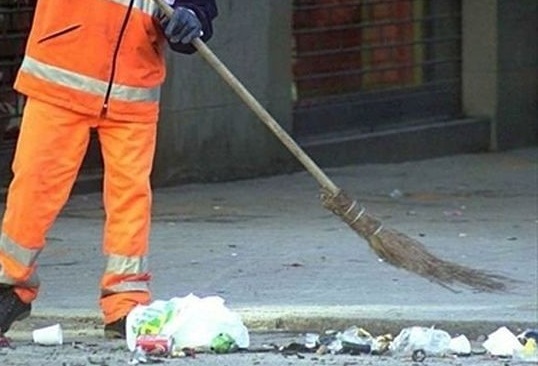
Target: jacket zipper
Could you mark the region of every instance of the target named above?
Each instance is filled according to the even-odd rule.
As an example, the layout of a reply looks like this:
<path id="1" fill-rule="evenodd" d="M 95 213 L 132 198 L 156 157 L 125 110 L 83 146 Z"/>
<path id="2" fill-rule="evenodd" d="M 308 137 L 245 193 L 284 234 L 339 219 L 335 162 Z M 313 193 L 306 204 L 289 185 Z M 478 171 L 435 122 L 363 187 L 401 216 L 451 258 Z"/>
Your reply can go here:
<path id="1" fill-rule="evenodd" d="M 107 112 L 112 87 L 115 76 L 117 65 L 117 60 L 122 39 L 124 34 L 126 30 L 127 24 L 134 4 L 134 0 L 130 0 L 130 2 L 125 16 L 121 27 L 117 43 L 116 42 L 115 48 L 112 59 L 112 67 L 108 85 L 101 113 L 101 116 L 105 116 Z"/>

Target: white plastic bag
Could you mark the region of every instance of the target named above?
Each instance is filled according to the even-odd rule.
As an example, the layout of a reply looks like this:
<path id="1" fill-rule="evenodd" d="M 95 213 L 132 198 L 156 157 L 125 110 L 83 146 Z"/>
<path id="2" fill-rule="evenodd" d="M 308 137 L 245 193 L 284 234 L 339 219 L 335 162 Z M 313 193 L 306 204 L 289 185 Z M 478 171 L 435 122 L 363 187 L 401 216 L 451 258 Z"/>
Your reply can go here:
<path id="1" fill-rule="evenodd" d="M 458 355 L 469 355 L 471 352 L 471 344 L 468 338 L 464 335 L 459 336 L 451 339 L 449 346 L 451 352 Z"/>
<path id="2" fill-rule="evenodd" d="M 404 328 L 389 346 L 390 352 L 407 355 L 416 350 L 423 350 L 429 355 L 442 355 L 446 353 L 450 350 L 450 346 L 451 336 L 445 331 L 437 329 L 415 326 L 408 328 Z"/>
<path id="3" fill-rule="evenodd" d="M 507 328 L 503 326 L 499 328 L 488 336 L 487 340 L 483 343 L 483 347 L 493 356 L 511 356 L 517 351 L 521 351 L 523 345 L 519 341 L 515 335 Z"/>
<path id="4" fill-rule="evenodd" d="M 186 297 L 176 297 L 166 301 L 158 300 L 147 306 L 138 305 L 127 315 L 127 346 L 132 351 L 136 348 L 136 337 L 141 334 L 156 334 L 174 338 L 174 349 L 181 349 L 186 347 L 198 349 L 209 349 L 211 341 L 221 333 L 226 333 L 232 337 L 239 348 L 249 348 L 249 334 L 239 315 L 225 307 L 223 298 L 216 296 L 201 298 L 189 293 Z"/>

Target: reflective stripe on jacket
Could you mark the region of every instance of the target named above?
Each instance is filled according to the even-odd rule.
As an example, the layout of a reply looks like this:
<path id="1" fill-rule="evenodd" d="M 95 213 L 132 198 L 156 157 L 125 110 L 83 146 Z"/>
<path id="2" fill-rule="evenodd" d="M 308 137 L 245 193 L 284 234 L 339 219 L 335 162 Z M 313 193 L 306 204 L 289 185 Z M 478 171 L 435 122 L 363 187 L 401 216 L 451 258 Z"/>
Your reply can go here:
<path id="1" fill-rule="evenodd" d="M 152 122 L 157 121 L 160 86 L 165 78 L 164 49 L 165 40 L 158 20 L 163 16 L 153 0 L 74 0 L 67 2 L 63 0 L 41 0 L 37 3 L 34 21 L 27 45 L 25 57 L 15 83 L 15 89 L 25 95 L 78 112 L 96 116 L 106 114 L 107 118 L 140 122 Z"/>

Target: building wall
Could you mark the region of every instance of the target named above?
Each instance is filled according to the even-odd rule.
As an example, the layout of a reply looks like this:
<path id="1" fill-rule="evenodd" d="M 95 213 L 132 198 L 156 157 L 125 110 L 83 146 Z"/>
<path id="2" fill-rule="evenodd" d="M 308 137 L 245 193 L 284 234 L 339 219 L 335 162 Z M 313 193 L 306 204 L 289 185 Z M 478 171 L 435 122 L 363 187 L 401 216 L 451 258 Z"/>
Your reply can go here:
<path id="1" fill-rule="evenodd" d="M 499 0 L 497 21 L 498 27 L 498 74 L 498 85 L 497 126 L 497 140 L 499 148 L 504 149 L 518 147 L 523 145 L 536 144 L 538 140 L 538 1 L 532 0 L 521 0 L 516 2 L 508 0 Z"/>
<path id="2" fill-rule="evenodd" d="M 507 149 L 530 145 L 538 143 L 538 27 L 538 2 L 534 0 L 463 0 L 463 99 L 464 113 L 469 116 L 485 116 L 491 120 L 491 149 Z"/>
<path id="3" fill-rule="evenodd" d="M 154 181 L 158 186 L 187 181 L 207 181 L 233 179 L 273 173 L 289 170 L 294 163 L 290 155 L 268 129 L 244 104 L 199 55 L 189 56 L 168 53 L 168 78 L 163 90 L 157 152 L 154 173 Z M 240 2 L 232 0 L 219 0 L 219 16 L 215 22 L 215 35 L 208 45 L 220 59 L 286 130 L 291 130 L 292 113 L 290 53 L 291 25 L 291 5 L 287 2 Z"/>
<path id="4" fill-rule="evenodd" d="M 463 119 L 452 123 L 391 131 L 371 136 L 307 143 L 302 147 L 322 166 L 369 162 L 384 162 L 470 152 L 519 147 L 537 143 L 537 71 L 538 67 L 536 23 L 538 2 L 534 0 L 462 0 L 462 71 Z M 164 88 L 154 180 L 157 185 L 172 184 L 185 181 L 206 181 L 234 179 L 288 171 L 298 167 L 297 163 L 272 134 L 244 105 L 200 57 L 169 54 L 169 75 Z M 216 35 L 209 45 L 230 69 L 261 102 L 287 131 L 293 131 L 291 59 L 291 2 L 269 1 L 241 3 L 235 0 L 220 0 L 220 14 L 215 23 Z M 437 141 L 426 146 L 423 141 Z"/>

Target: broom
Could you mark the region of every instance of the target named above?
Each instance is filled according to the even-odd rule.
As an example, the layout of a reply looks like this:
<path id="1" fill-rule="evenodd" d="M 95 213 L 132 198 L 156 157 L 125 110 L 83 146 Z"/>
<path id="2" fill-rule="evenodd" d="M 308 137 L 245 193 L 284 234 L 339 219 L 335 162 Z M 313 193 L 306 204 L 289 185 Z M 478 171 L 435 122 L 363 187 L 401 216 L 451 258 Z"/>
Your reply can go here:
<path id="1" fill-rule="evenodd" d="M 360 236 L 367 241 L 371 249 L 384 261 L 394 266 L 416 274 L 447 288 L 455 284 L 464 285 L 476 290 L 490 292 L 506 290 L 510 278 L 480 270 L 471 268 L 441 259 L 427 251 L 425 247 L 416 240 L 400 232 L 384 226 L 381 221 L 367 212 L 364 206 L 360 205 L 358 201 L 351 198 L 331 180 L 298 145 L 207 46 L 204 42 L 197 38 L 191 42 L 205 61 L 210 65 L 285 146 L 302 164 L 306 169 L 319 183 L 321 192 L 320 196 L 323 206 L 339 217 Z M 154 0 L 167 16 L 172 16 L 173 9 L 163 0 Z"/>

